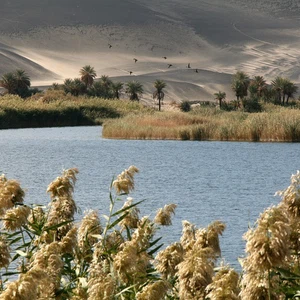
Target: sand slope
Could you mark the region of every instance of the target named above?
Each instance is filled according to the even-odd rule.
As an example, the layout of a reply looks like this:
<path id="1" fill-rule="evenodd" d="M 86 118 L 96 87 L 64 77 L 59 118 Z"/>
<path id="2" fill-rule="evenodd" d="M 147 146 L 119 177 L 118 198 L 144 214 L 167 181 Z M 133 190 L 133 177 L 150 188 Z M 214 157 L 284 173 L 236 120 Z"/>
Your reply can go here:
<path id="1" fill-rule="evenodd" d="M 99 76 L 107 75 L 119 81 L 138 80 L 144 84 L 145 91 L 144 100 L 150 101 L 154 82 L 157 78 L 167 81 L 166 100 L 170 101 L 195 100 L 213 100 L 213 93 L 224 90 L 231 100 L 234 96 L 230 88 L 231 75 L 238 70 L 243 70 L 251 76 L 262 75 L 269 81 L 278 75 L 286 76 L 299 83 L 300 32 L 297 14 L 300 10 L 299 1 L 286 1 L 226 0 L 154 0 L 150 1 L 142 0 L 66 0 L 62 1 L 52 0 L 4 1 L 0 9 L 0 52 L 1 62 L 0 75 L 17 68 L 22 68 L 30 74 L 33 85 L 46 85 L 55 82 L 61 82 L 66 78 L 78 77 L 79 68 L 87 64 L 94 66 Z M 189 62 L 192 68 L 186 68 Z M 133 58 L 139 59 L 135 64 Z M 168 63 L 173 65 L 168 69 Z M 129 71 L 134 72 L 129 77 Z"/>

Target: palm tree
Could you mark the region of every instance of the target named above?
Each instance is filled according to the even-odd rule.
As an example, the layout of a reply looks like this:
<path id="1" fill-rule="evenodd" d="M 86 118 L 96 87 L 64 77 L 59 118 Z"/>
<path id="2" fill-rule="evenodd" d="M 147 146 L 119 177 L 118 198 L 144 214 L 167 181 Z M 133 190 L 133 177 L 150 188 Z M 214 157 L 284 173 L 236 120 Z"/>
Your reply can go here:
<path id="1" fill-rule="evenodd" d="M 288 103 L 289 98 L 293 98 L 295 93 L 297 93 L 298 89 L 298 86 L 297 86 L 293 83 L 290 81 L 288 83 L 287 81 L 285 87 L 284 91 L 287 96 L 286 103 L 287 105 Z"/>
<path id="2" fill-rule="evenodd" d="M 237 71 L 233 76 L 232 84 L 232 88 L 234 91 L 236 95 L 238 101 L 248 95 L 247 94 L 247 93 L 250 82 L 250 80 L 249 76 L 245 73 L 241 71 Z"/>
<path id="3" fill-rule="evenodd" d="M 2 87 L 6 89 L 8 94 L 15 94 L 16 92 L 17 85 L 16 78 L 15 74 L 11 72 L 7 73 L 5 73 L 2 77 L 0 81 L 0 87 Z"/>
<path id="4" fill-rule="evenodd" d="M 112 83 L 111 88 L 113 95 L 114 98 L 119 99 L 120 97 L 121 92 L 123 88 L 123 83 L 121 82 L 114 82 L 116 83 Z"/>
<path id="5" fill-rule="evenodd" d="M 73 79 L 75 80 L 69 79 L 65 79 L 63 86 L 65 93 L 69 93 L 73 95 L 73 96 L 77 96 L 81 94 L 85 93 L 86 89 L 86 87 L 84 83 L 78 78 Z"/>
<path id="6" fill-rule="evenodd" d="M 26 73 L 24 70 L 18 69 L 17 69 L 14 74 L 15 74 L 16 84 L 17 82 L 17 87 L 23 89 L 28 89 L 30 86 L 31 85 L 30 78 Z"/>
<path id="7" fill-rule="evenodd" d="M 29 95 L 30 94 L 29 92 L 30 84 L 31 86 L 30 78 L 26 73 L 24 70 L 18 69 L 14 72 L 16 83 L 16 94 L 17 94 L 22 97 L 25 97 Z"/>
<path id="8" fill-rule="evenodd" d="M 143 88 L 142 84 L 136 81 L 131 81 L 126 84 L 126 93 L 129 94 L 129 99 L 133 101 L 139 101 L 139 97 L 143 94 Z"/>
<path id="9" fill-rule="evenodd" d="M 253 80 L 250 83 L 249 89 L 253 90 L 252 91 L 252 93 L 254 93 L 260 98 L 262 97 L 265 92 L 267 88 L 267 85 L 265 80 L 263 76 L 255 76 Z"/>
<path id="10" fill-rule="evenodd" d="M 156 80 L 154 83 L 154 88 L 155 86 L 156 90 L 153 94 L 153 99 L 157 99 L 159 104 L 159 112 L 161 109 L 161 101 L 162 103 L 165 95 L 163 90 L 166 86 L 166 83 L 164 81 L 160 80 Z"/>
<path id="11" fill-rule="evenodd" d="M 217 99 L 219 102 L 219 106 L 221 109 L 222 105 L 222 101 L 226 98 L 226 93 L 224 92 L 219 91 L 219 92 L 214 94 L 216 100 Z"/>
<path id="12" fill-rule="evenodd" d="M 279 105 L 281 103 L 281 99 L 283 95 L 283 93 L 284 79 L 282 77 L 278 76 L 271 82 L 273 89 L 277 92 Z"/>
<path id="13" fill-rule="evenodd" d="M 94 68 L 89 65 L 87 65 L 81 68 L 79 73 L 81 77 L 80 76 L 81 81 L 85 83 L 86 87 L 88 87 L 92 85 L 94 81 L 94 79 L 97 75 L 94 69 Z"/>
<path id="14" fill-rule="evenodd" d="M 108 78 L 110 77 L 106 75 L 102 75 L 100 81 L 103 87 L 104 94 L 104 98 L 111 98 L 110 91 L 112 85 L 112 81 Z"/>

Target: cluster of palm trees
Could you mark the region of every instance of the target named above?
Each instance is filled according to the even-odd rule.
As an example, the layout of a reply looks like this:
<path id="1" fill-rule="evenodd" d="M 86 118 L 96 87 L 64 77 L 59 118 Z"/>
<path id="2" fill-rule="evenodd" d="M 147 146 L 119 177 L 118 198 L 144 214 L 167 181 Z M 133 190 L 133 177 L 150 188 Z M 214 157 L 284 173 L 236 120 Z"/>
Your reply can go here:
<path id="1" fill-rule="evenodd" d="M 95 79 L 97 76 L 95 69 L 88 64 L 80 69 L 79 73 L 81 78 L 69 79 L 65 79 L 64 83 L 61 86 L 57 84 L 53 84 L 53 89 L 63 89 L 65 93 L 69 93 L 75 96 L 81 95 L 85 94 L 89 96 L 101 97 L 107 99 L 119 99 L 122 92 L 125 91 L 126 94 L 128 94 L 130 100 L 135 101 L 139 101 L 141 96 L 144 92 L 143 85 L 137 81 L 130 81 L 126 83 L 124 88 L 124 83 L 120 82 L 113 82 L 107 75 L 102 75 L 99 80 L 95 81 Z M 163 90 L 166 86 L 166 83 L 160 80 L 156 80 L 154 83 L 155 90 L 153 94 L 153 99 L 158 99 L 159 110 L 161 110 L 161 105 L 163 101 L 165 95 Z"/>
<path id="2" fill-rule="evenodd" d="M 97 76 L 95 69 L 88 64 L 80 69 L 79 73 L 80 77 L 72 79 L 69 78 L 64 80 L 63 84 L 53 83 L 51 89 L 56 90 L 62 90 L 66 93 L 71 94 L 75 96 L 84 95 L 95 97 L 99 97 L 107 99 L 119 99 L 123 91 L 128 95 L 130 100 L 135 101 L 139 101 L 144 92 L 143 85 L 137 81 L 130 81 L 125 84 L 121 82 L 113 82 L 108 76 L 104 75 L 99 78 L 99 80 L 95 80 Z M 40 90 L 36 89 L 30 89 L 31 82 L 29 77 L 24 70 L 19 70 L 19 69 L 14 72 L 7 73 L 3 75 L 0 81 L 0 87 L 6 88 L 6 93 L 12 94 L 16 94 L 24 98 L 28 97 Z M 163 90 L 166 86 L 166 83 L 161 80 L 156 80 L 154 83 L 155 90 L 153 94 L 153 99 L 158 99 L 159 110 L 161 110 L 161 105 L 163 101 L 165 94 Z"/>
<path id="3" fill-rule="evenodd" d="M 278 76 L 268 84 L 267 83 L 263 76 L 254 76 L 252 80 L 246 73 L 241 71 L 237 71 L 233 76 L 231 85 L 232 89 L 235 93 L 237 103 L 247 101 L 254 101 L 263 100 L 267 102 L 272 102 L 275 104 L 279 104 L 284 105 L 289 103 L 289 99 L 294 97 L 297 92 L 298 88 L 290 79 Z M 220 91 L 214 94 L 215 98 L 219 103 L 219 105 L 221 108 L 226 97 L 226 93 Z"/>
<path id="4" fill-rule="evenodd" d="M 5 73 L 2 77 L 0 81 L 0 87 L 2 87 L 6 89 L 7 93 L 11 94 L 15 94 L 20 96 L 24 98 L 29 96 L 33 94 L 34 93 L 36 89 L 30 89 L 31 81 L 30 83 L 30 78 L 26 73 L 24 70 L 18 69 L 13 72 Z"/>

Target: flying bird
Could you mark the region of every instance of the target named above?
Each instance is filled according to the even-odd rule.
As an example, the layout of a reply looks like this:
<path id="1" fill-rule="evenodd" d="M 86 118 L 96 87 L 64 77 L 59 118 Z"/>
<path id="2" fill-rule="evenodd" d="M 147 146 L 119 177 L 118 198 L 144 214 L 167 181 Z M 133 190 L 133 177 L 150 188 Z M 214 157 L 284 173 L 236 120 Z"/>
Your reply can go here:
<path id="1" fill-rule="evenodd" d="M 172 64 L 168 64 L 168 68 L 169 68 L 173 66 Z"/>
<path id="2" fill-rule="evenodd" d="M 135 58 L 132 59 L 135 61 L 135 64 L 138 60 Z"/>
<path id="3" fill-rule="evenodd" d="M 167 59 L 167 57 L 165 56 L 161 58 Z"/>
<path id="4" fill-rule="evenodd" d="M 187 68 L 191 68 L 190 63 L 188 63 Z"/>
<path id="5" fill-rule="evenodd" d="M 109 46 L 107 47 L 112 48 L 112 45 L 110 44 L 107 45 Z"/>

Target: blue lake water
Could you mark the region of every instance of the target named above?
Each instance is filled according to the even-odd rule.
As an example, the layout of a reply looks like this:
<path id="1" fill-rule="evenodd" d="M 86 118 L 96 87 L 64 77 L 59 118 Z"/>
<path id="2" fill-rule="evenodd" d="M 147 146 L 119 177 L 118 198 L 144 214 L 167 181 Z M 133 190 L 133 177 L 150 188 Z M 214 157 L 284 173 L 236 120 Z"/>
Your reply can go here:
<path id="1" fill-rule="evenodd" d="M 268 143 L 222 142 L 122 140 L 108 140 L 101 137 L 102 127 L 66 127 L 58 128 L 0 130 L 0 173 L 5 173 L 7 177 L 19 180 L 26 193 L 26 203 L 46 204 L 49 200 L 46 190 L 49 183 L 59 175 L 63 169 L 77 167 L 79 171 L 74 197 L 81 210 L 96 209 L 102 214 L 108 214 L 109 188 L 112 178 L 131 165 L 137 166 L 141 171 L 135 177 L 136 188 L 132 196 L 136 201 L 147 199 L 141 206 L 141 214 L 154 217 L 158 208 L 170 203 L 178 204 L 172 226 L 160 230 L 157 235 L 163 235 L 165 244 L 179 240 L 182 228 L 181 221 L 186 219 L 199 227 L 205 227 L 216 219 L 226 223 L 227 227 L 221 239 L 222 254 L 226 261 L 239 269 L 237 258 L 244 255 L 244 243 L 242 236 L 265 208 L 280 201 L 279 197 L 274 197 L 275 192 L 286 188 L 290 182 L 290 176 L 299 169 L 300 143 Z"/>

